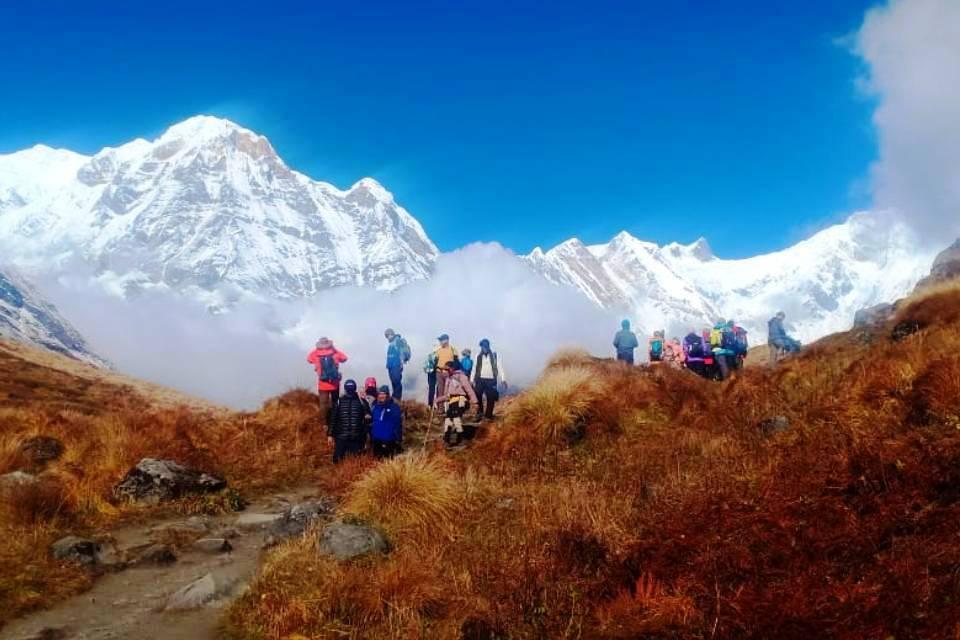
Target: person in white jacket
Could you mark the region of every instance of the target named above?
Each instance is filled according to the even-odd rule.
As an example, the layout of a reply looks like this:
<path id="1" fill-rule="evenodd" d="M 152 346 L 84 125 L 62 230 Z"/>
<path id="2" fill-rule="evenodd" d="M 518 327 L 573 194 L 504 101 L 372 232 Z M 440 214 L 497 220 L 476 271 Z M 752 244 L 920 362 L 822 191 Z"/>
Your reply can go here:
<path id="1" fill-rule="evenodd" d="M 442 394 L 436 398 L 437 404 L 444 406 L 445 423 L 444 441 L 451 446 L 459 445 L 463 436 L 463 430 L 462 417 L 468 409 L 470 402 L 477 403 L 478 399 L 469 379 L 463 372 L 460 363 L 454 360 L 447 363 L 445 369 L 447 380 Z"/>
<path id="2" fill-rule="evenodd" d="M 474 385 L 478 398 L 478 406 L 477 419 L 493 420 L 495 404 L 499 399 L 499 386 L 506 388 L 506 377 L 502 359 L 497 352 L 492 350 L 489 339 L 482 339 L 480 343 L 480 351 L 474 362 Z"/>

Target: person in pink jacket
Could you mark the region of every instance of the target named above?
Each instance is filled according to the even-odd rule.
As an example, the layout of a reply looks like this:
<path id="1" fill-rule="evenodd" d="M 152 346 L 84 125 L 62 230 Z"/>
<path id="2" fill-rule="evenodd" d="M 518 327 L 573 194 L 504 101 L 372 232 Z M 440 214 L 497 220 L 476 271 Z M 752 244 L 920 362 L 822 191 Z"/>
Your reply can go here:
<path id="1" fill-rule="evenodd" d="M 437 406 L 444 406 L 445 417 L 444 426 L 444 440 L 450 446 L 455 446 L 461 443 L 463 431 L 462 417 L 468 409 L 472 401 L 475 405 L 478 401 L 474 388 L 469 379 L 463 372 L 459 362 L 454 360 L 446 363 L 445 370 L 447 374 L 446 383 L 441 393 L 436 399 Z"/>

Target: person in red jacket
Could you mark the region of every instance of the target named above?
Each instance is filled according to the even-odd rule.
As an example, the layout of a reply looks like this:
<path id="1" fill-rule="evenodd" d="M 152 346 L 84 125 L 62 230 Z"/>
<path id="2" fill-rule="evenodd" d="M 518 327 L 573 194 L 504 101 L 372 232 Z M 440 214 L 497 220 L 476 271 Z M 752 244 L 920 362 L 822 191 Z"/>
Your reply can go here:
<path id="1" fill-rule="evenodd" d="M 349 359 L 346 355 L 335 348 L 332 341 L 326 337 L 322 337 L 317 341 L 315 349 L 308 354 L 307 362 L 313 365 L 318 377 L 318 393 L 320 409 L 329 426 L 329 417 L 339 398 L 341 374 L 338 367 Z"/>

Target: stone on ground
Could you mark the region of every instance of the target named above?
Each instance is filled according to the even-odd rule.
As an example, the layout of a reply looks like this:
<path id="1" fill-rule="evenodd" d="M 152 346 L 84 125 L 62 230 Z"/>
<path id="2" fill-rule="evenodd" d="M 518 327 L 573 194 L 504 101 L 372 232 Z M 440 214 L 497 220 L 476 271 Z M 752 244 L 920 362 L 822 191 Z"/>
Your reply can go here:
<path id="1" fill-rule="evenodd" d="M 185 610 L 199 608 L 213 601 L 217 596 L 217 585 L 212 575 L 209 573 L 185 586 L 170 596 L 164 608 L 165 611 Z"/>
<path id="2" fill-rule="evenodd" d="M 158 502 L 169 500 L 190 494 L 219 492 L 226 487 L 226 481 L 205 472 L 185 467 L 174 461 L 144 458 L 135 467 L 131 469 L 120 483 L 115 487 L 114 492 L 117 497 L 130 499 L 135 501 Z"/>
<path id="3" fill-rule="evenodd" d="M 385 553 L 389 550 L 389 546 L 385 538 L 379 531 L 367 526 L 336 522 L 326 526 L 321 534 L 319 546 L 320 552 L 334 556 L 340 562 L 375 553 Z"/>
<path id="4" fill-rule="evenodd" d="M 100 561 L 101 545 L 91 540 L 74 536 L 66 536 L 53 543 L 51 549 L 54 558 L 58 560 L 76 562 L 83 565 L 91 566 L 96 564 Z"/>

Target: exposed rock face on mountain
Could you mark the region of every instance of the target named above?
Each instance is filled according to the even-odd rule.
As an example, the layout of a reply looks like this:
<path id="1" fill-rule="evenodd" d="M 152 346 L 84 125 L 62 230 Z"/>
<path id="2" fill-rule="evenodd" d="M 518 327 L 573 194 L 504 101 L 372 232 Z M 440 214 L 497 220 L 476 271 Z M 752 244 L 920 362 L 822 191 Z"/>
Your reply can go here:
<path id="1" fill-rule="evenodd" d="M 92 352 L 82 336 L 63 318 L 52 304 L 43 299 L 39 293 L 20 275 L 9 269 L 0 272 L 0 336 L 60 353 L 97 366 L 108 366 L 105 361 Z"/>
<path id="2" fill-rule="evenodd" d="M 916 288 L 918 291 L 928 287 L 960 277 L 960 238 L 955 243 L 940 253 L 934 261 L 930 274 L 919 282 Z"/>
<path id="3" fill-rule="evenodd" d="M 663 328 L 676 335 L 731 317 L 749 329 L 754 343 L 766 341 L 766 321 L 778 310 L 786 311 L 791 331 L 806 341 L 846 328 L 855 311 L 904 296 L 927 271 L 933 255 L 918 251 L 909 229 L 869 213 L 860 213 L 783 251 L 739 260 L 717 259 L 703 238 L 690 245 L 670 244 L 662 247 L 621 233 L 608 244 L 587 246 L 575 238 L 545 252 L 538 248 L 524 259 L 554 283 L 574 287 L 598 305 L 631 316 L 641 331 Z"/>
<path id="4" fill-rule="evenodd" d="M 127 294 L 155 285 L 200 293 L 230 289 L 236 294 L 263 294 L 270 298 L 306 297 L 331 286 L 360 285 L 388 289 L 428 276 L 438 252 L 421 227 L 378 182 L 366 177 L 345 191 L 312 179 L 285 166 L 267 139 L 226 120 L 199 115 L 174 126 L 153 142 L 138 140 L 88 156 L 42 146 L 0 157 L 0 252 L 15 264 L 34 269 L 77 260 L 93 267 L 103 280 Z"/>

